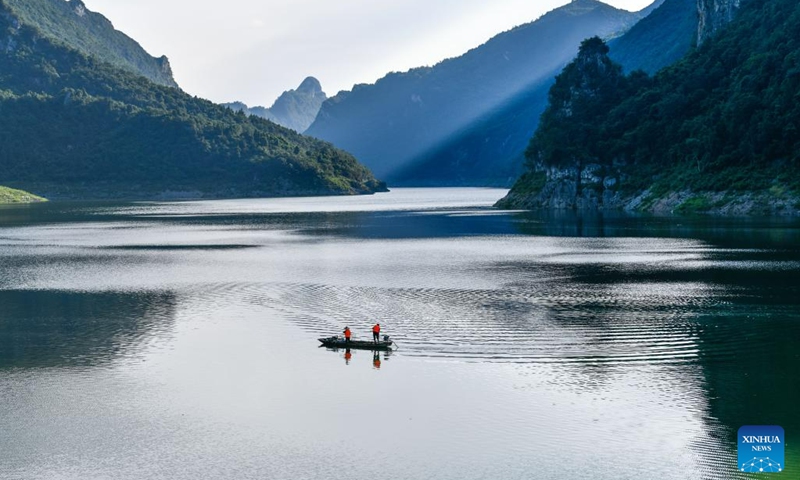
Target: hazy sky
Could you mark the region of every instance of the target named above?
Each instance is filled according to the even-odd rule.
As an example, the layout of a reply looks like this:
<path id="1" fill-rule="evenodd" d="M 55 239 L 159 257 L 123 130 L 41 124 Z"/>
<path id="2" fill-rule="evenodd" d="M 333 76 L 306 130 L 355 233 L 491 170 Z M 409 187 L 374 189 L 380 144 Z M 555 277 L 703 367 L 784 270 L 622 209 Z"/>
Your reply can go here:
<path id="1" fill-rule="evenodd" d="M 535 19 L 551 9 L 566 4 L 565 0 L 212 0 L 84 0 L 87 7 L 108 17 L 116 27 L 135 39 L 152 55 L 169 57 L 177 81 L 186 92 L 218 102 L 240 100 L 250 105 L 270 105 L 282 91 L 296 87 L 307 76 L 317 76 L 329 96 L 358 83 L 371 83 L 391 71 L 404 71 L 416 66 L 431 65 L 445 58 L 457 56 L 479 45 L 498 33 Z M 654 0 L 606 0 L 609 4 L 629 10 L 640 10 Z"/>

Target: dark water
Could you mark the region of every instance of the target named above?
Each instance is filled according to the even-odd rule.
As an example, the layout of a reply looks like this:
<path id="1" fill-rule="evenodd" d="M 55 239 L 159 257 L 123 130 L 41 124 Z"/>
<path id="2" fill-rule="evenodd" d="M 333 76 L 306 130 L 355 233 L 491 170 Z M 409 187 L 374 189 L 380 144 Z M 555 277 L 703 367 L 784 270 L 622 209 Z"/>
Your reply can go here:
<path id="1" fill-rule="evenodd" d="M 496 212 L 488 207 L 504 193 L 495 189 L 400 190 L 372 197 L 227 201 L 156 204 L 59 204 L 0 208 L 0 479 L 342 479 L 346 478 L 433 479 L 741 479 L 736 469 L 736 431 L 744 424 L 782 425 L 787 431 L 786 469 L 779 478 L 800 478 L 800 381 L 800 224 L 793 220 L 678 218 Z M 401 347 L 391 354 L 354 351 L 351 356 L 317 347 L 316 338 L 350 327 L 362 339 L 377 320 Z"/>

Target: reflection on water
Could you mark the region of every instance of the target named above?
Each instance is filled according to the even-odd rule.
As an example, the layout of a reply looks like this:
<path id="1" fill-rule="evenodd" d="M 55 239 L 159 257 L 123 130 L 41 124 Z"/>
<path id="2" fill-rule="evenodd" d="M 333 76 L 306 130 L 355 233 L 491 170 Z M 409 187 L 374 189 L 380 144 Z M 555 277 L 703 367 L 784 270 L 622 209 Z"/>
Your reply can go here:
<path id="1" fill-rule="evenodd" d="M 177 301 L 173 294 L 156 292 L 92 292 L 0 290 L 0 303 L 3 307 L 0 316 L 0 369 L 15 368 L 95 366 L 108 363 L 119 357 L 132 356 L 152 338 L 164 336 L 171 328 Z"/>
<path id="2" fill-rule="evenodd" d="M 360 363 L 359 360 L 365 361 L 367 356 L 369 356 L 372 362 L 372 367 L 376 370 L 380 370 L 382 365 L 391 358 L 392 352 L 391 350 L 372 351 L 366 350 L 356 350 L 348 348 L 343 349 L 333 348 L 325 348 L 330 352 L 337 354 L 344 360 L 345 365 L 349 366 L 354 359 L 354 357 L 365 357 L 362 359 L 356 358 L 355 361 Z"/>
<path id="3" fill-rule="evenodd" d="M 368 197 L 126 204 L 52 204 L 0 209 L 0 413 L 0 478 L 11 478 L 394 478 L 737 479 L 735 431 L 744 424 L 780 424 L 790 433 L 800 430 L 797 340 L 800 336 L 800 227 L 795 220 L 651 217 L 604 214 L 498 212 L 488 207 L 505 192 L 485 189 L 421 189 Z M 336 334 L 349 324 L 358 339 L 369 339 L 374 322 L 396 341 L 396 352 L 317 349 L 317 338 Z M 797 448 L 787 444 L 787 479 L 800 460 Z M 347 469 L 330 468 L 354 456 Z M 385 435 L 374 441 L 376 424 Z"/>

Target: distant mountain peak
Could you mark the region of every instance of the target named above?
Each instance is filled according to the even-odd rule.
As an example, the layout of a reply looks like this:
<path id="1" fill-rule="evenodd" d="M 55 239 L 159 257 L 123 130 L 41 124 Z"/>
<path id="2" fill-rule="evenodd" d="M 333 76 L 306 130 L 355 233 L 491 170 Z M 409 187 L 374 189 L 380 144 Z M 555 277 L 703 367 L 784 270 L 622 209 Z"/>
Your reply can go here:
<path id="1" fill-rule="evenodd" d="M 594 9 L 599 8 L 615 8 L 600 1 L 594 0 L 572 0 L 572 2 L 562 7 L 561 10 L 571 13 L 581 14 Z"/>
<path id="2" fill-rule="evenodd" d="M 241 102 L 228 103 L 224 105 L 236 111 L 243 111 L 248 114 L 268 119 L 280 125 L 302 133 L 309 127 L 316 117 L 322 104 L 327 98 L 319 81 L 312 75 L 303 80 L 297 89 L 285 91 L 278 97 L 269 109 L 262 106 L 250 107 Z"/>
<path id="3" fill-rule="evenodd" d="M 310 76 L 305 78 L 296 91 L 300 92 L 316 94 L 323 93 L 321 84 L 317 78 Z"/>

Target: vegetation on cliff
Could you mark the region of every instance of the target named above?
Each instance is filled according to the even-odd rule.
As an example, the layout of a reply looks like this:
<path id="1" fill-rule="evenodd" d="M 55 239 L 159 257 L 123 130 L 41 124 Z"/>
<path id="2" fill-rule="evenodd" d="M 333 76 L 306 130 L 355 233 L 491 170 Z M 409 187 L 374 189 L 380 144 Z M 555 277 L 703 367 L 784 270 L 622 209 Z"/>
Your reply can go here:
<path id="1" fill-rule="evenodd" d="M 671 196 L 677 210 L 686 202 L 693 211 L 722 210 L 744 197 L 755 198 L 749 211 L 798 210 L 796 200 L 800 191 L 800 96 L 800 5 L 792 0 L 752 0 L 744 4 L 736 20 L 675 65 L 664 69 L 652 78 L 639 71 L 626 76 L 608 58 L 599 38 L 584 43 L 580 55 L 558 78 L 550 93 L 550 104 L 527 152 L 529 170 L 547 174 L 547 182 L 535 192 L 521 179 L 502 206 L 586 206 L 652 209 Z"/>

